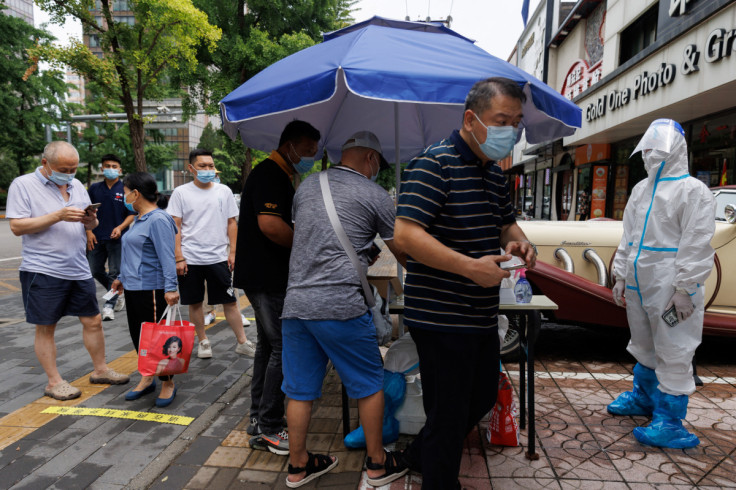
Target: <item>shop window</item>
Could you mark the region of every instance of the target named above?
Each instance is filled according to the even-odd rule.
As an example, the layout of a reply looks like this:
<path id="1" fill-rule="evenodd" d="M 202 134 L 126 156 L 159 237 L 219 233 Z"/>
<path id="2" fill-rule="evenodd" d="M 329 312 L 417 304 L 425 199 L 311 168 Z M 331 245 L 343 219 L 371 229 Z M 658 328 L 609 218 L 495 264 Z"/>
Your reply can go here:
<path id="1" fill-rule="evenodd" d="M 591 173 L 592 169 L 589 167 L 578 169 L 578 183 L 576 201 L 576 207 L 577 205 L 576 213 L 579 221 L 583 221 L 589 219 L 590 203 L 592 186 Z"/>
<path id="2" fill-rule="evenodd" d="M 656 39 L 659 5 L 656 3 L 628 27 L 621 32 L 620 37 L 620 46 L 619 65 L 621 65 L 649 46 L 654 43 Z"/>
<path id="3" fill-rule="evenodd" d="M 710 187 L 720 186 L 724 183 L 728 185 L 736 184 L 736 176 L 734 172 L 736 157 L 736 114 L 731 113 L 693 122 L 690 128 L 690 136 L 689 147 L 691 154 L 691 174 Z"/>
<path id="4" fill-rule="evenodd" d="M 542 213 L 541 218 L 548 220 L 551 218 L 551 169 L 547 167 L 544 171 L 544 181 L 542 201 Z"/>

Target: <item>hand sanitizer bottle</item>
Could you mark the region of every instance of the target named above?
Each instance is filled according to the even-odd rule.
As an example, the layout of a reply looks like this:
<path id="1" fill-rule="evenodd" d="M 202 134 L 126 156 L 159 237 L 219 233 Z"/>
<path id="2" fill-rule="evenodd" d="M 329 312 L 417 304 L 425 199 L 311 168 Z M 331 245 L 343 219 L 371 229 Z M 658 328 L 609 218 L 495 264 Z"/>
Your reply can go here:
<path id="1" fill-rule="evenodd" d="M 532 289 L 531 285 L 528 281 L 525 276 L 525 272 L 522 270 L 519 278 L 514 288 L 514 292 L 517 303 L 530 303 L 532 299 Z"/>

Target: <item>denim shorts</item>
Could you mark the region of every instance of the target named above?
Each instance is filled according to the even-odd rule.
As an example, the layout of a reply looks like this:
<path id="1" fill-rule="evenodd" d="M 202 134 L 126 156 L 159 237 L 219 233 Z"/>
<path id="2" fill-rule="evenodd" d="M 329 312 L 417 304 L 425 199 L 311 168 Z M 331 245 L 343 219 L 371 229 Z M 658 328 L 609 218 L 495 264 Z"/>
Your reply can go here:
<path id="1" fill-rule="evenodd" d="M 331 320 L 282 319 L 283 348 L 282 365 L 284 376 L 282 391 L 292 399 L 307 401 L 319 398 L 328 360 L 332 361 L 349 396 L 354 399 L 360 399 L 371 395 L 381 390 L 383 386 L 383 365 L 376 339 L 376 332 L 372 320 L 372 314 L 370 310 L 362 316 L 345 321 Z"/>
<path id="2" fill-rule="evenodd" d="M 22 296 L 26 314 L 26 322 L 37 325 L 54 325 L 64 316 L 80 316 L 84 317 L 95 316 L 99 314 L 98 302 L 96 296 L 96 286 L 93 278 L 81 280 L 70 280 L 57 278 L 36 272 L 20 271 L 20 279 L 22 290 Z"/>

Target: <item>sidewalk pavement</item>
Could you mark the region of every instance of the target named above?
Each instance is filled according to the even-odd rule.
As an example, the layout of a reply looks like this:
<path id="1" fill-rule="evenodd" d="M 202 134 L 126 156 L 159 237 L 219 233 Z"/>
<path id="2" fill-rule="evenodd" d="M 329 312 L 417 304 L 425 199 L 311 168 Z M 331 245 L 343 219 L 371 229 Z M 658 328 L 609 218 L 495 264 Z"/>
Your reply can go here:
<path id="1" fill-rule="evenodd" d="M 196 417 L 189 426 L 104 417 L 40 414 L 44 407 L 76 403 L 55 401 L 41 396 L 46 380 L 33 351 L 33 327 L 23 322 L 20 294 L 0 295 L 0 310 L 5 320 L 0 326 L 5 341 L 0 349 L 0 372 L 5 374 L 0 383 L 0 488 L 184 489 L 285 489 L 287 458 L 249 448 L 247 433 L 251 359 L 235 354 L 233 334 L 223 320 L 207 331 L 213 342 L 214 358 L 207 360 L 193 358 L 189 373 L 175 378 L 180 391 L 171 407 L 155 409 L 152 396 L 126 403 L 122 395 L 135 385 L 137 374 L 128 385 L 107 387 L 87 384 L 91 363 L 81 343 L 81 329 L 76 318 L 64 318 L 57 329 L 60 371 L 67 380 L 75 380 L 88 397 L 79 406 L 143 411 Z M 631 384 L 632 361 L 625 353 L 626 332 L 616 332 L 616 338 L 585 330 L 543 330 L 538 341 L 536 371 L 537 462 L 525 459 L 525 447 L 495 447 L 486 443 L 486 420 L 466 438 L 460 480 L 467 489 L 566 488 L 645 489 L 736 488 L 736 396 L 736 368 L 730 363 L 701 361 L 698 370 L 706 385 L 692 396 L 686 426 L 701 438 L 701 446 L 687 450 L 665 450 L 639 445 L 630 433 L 634 427 L 649 423 L 646 417 L 614 417 L 607 414 L 604 407 Z M 315 405 L 308 443 L 309 450 L 329 452 L 340 457 L 338 468 L 302 488 L 368 489 L 362 469 L 364 451 L 344 449 L 338 380 L 333 372 L 325 379 L 324 395 Z M 118 367 L 135 370 L 124 310 L 111 322 L 105 322 L 108 360 Z M 421 476 L 412 473 L 384 488 L 419 490 Z M 505 368 L 518 391 L 518 366 L 510 363 Z M 358 427 L 355 401 L 351 401 L 351 428 Z M 402 435 L 394 447 L 404 448 L 412 437 Z M 255 341 L 255 327 L 245 329 L 250 339 Z M 521 441 L 526 446 L 526 430 L 521 430 Z"/>

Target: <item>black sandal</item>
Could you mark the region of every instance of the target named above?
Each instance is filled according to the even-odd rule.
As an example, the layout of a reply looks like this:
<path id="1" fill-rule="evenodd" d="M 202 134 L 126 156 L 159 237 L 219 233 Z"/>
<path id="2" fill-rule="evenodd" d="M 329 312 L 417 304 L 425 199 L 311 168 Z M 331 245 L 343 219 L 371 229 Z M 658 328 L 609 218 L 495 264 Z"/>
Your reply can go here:
<path id="1" fill-rule="evenodd" d="M 292 475 L 301 473 L 306 471 L 306 476 L 301 480 L 297 482 L 291 482 L 287 476 L 286 483 L 287 487 L 292 488 L 297 488 L 308 483 L 313 480 L 330 471 L 338 465 L 338 457 L 333 460 L 330 456 L 322 454 L 316 454 L 308 453 L 308 459 L 305 467 L 293 467 L 290 463 L 288 467 L 288 474 Z"/>
<path id="2" fill-rule="evenodd" d="M 369 456 L 366 461 L 366 468 L 370 470 L 376 470 L 385 469 L 385 473 L 381 476 L 376 478 L 367 477 L 367 483 L 375 487 L 379 487 L 387 484 L 401 477 L 407 473 L 409 469 L 405 462 L 401 452 L 388 451 L 384 449 L 386 455 L 384 464 L 373 463 Z"/>

